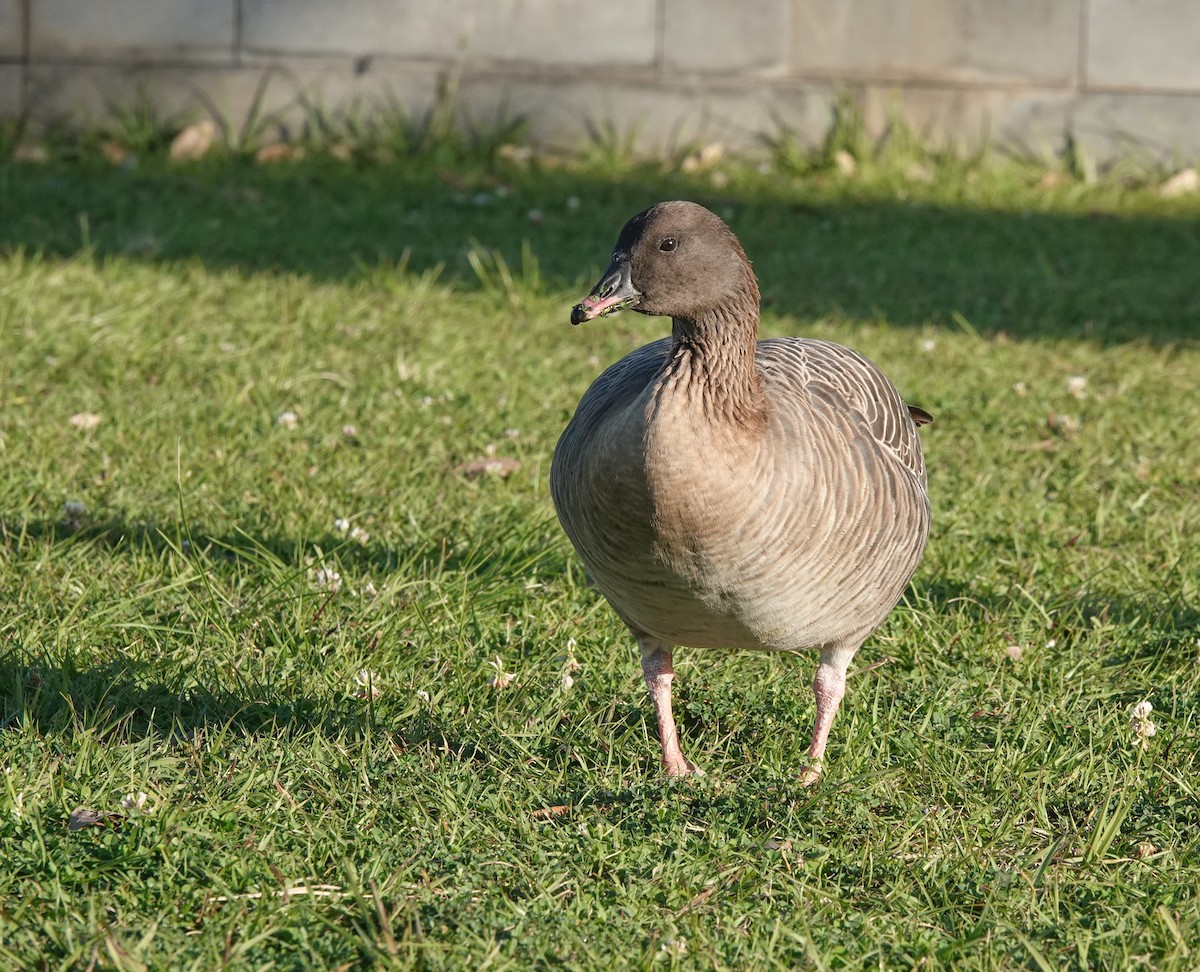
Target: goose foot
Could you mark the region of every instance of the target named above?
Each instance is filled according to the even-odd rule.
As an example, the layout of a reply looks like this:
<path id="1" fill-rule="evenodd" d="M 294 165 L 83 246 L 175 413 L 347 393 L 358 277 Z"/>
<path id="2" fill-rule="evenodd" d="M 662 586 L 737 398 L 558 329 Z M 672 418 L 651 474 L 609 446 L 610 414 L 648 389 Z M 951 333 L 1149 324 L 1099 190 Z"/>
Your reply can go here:
<path id="1" fill-rule="evenodd" d="M 681 757 L 679 761 L 675 762 L 668 762 L 664 756 L 663 763 L 663 770 L 668 777 L 675 778 L 681 778 L 689 776 L 703 777 L 706 773 L 701 769 L 697 768 L 691 761 Z"/>
<path id="2" fill-rule="evenodd" d="M 654 705 L 661 749 L 663 770 L 668 777 L 702 776 L 703 772 L 683 756 L 679 742 L 678 732 L 672 710 L 673 654 L 670 646 L 648 638 L 639 638 L 644 677 Z"/>
<path id="3" fill-rule="evenodd" d="M 816 718 L 812 740 L 808 752 L 808 759 L 801 771 L 798 782 L 805 787 L 813 786 L 820 779 L 823 768 L 823 760 L 831 727 L 845 692 L 846 670 L 858 644 L 848 651 L 831 648 L 823 650 L 820 663 L 813 683 L 813 690 L 816 707 Z"/>

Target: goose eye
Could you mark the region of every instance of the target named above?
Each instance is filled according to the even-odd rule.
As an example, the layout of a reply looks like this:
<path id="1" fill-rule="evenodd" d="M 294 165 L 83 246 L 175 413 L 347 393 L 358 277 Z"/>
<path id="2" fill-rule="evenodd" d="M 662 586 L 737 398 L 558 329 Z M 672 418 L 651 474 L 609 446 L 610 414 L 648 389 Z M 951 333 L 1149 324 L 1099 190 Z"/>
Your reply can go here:
<path id="1" fill-rule="evenodd" d="M 677 245 L 677 240 L 672 237 L 667 237 L 662 240 L 659 247 L 661 251 L 668 252 L 675 250 Z"/>

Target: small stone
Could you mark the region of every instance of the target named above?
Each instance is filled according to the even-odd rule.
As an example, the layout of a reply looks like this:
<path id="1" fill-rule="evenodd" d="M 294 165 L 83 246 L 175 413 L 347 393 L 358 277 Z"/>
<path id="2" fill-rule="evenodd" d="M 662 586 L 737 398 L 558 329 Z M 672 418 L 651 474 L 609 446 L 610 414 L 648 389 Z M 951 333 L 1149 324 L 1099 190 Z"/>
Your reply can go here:
<path id="1" fill-rule="evenodd" d="M 11 156 L 14 161 L 30 163 L 46 163 L 50 157 L 48 149 L 40 143 L 29 143 L 23 142 L 18 144 L 13 148 Z"/>
<path id="2" fill-rule="evenodd" d="M 931 183 L 934 177 L 933 171 L 927 166 L 919 162 L 913 162 L 908 167 L 906 171 L 906 177 L 910 182 L 926 184 Z"/>
<path id="3" fill-rule="evenodd" d="M 507 143 L 500 146 L 497 151 L 498 157 L 505 159 L 521 166 L 527 165 L 531 160 L 533 156 L 533 151 L 532 147 L 525 145 L 516 145 Z"/>
<path id="4" fill-rule="evenodd" d="M 850 178 L 856 175 L 857 171 L 857 163 L 853 155 L 848 151 L 844 149 L 840 149 L 835 152 L 833 157 L 834 165 L 842 176 Z"/>
<path id="5" fill-rule="evenodd" d="M 304 151 L 302 147 L 290 145 L 283 143 L 274 143 L 262 147 L 255 153 L 255 161 L 259 164 L 272 164 L 297 160 L 303 157 Z"/>
<path id="6" fill-rule="evenodd" d="M 105 159 L 115 166 L 120 166 L 125 164 L 130 158 L 130 152 L 125 146 L 118 142 L 110 140 L 103 143 L 101 147 L 101 152 Z"/>
<path id="7" fill-rule="evenodd" d="M 204 119 L 183 129 L 174 137 L 169 150 L 169 158 L 175 162 L 199 160 L 209 153 L 215 142 L 217 134 L 217 127 L 211 119 Z"/>
<path id="8" fill-rule="evenodd" d="M 1200 189 L 1200 171 L 1193 167 L 1189 167 L 1177 173 L 1162 183 L 1159 189 L 1159 194 L 1165 198 L 1171 198 L 1195 192 Z"/>
<path id="9" fill-rule="evenodd" d="M 1036 188 L 1043 190 L 1047 190 L 1061 187 L 1069 184 L 1071 180 L 1069 176 L 1063 172 L 1051 170 L 1044 173 L 1036 184 Z"/>

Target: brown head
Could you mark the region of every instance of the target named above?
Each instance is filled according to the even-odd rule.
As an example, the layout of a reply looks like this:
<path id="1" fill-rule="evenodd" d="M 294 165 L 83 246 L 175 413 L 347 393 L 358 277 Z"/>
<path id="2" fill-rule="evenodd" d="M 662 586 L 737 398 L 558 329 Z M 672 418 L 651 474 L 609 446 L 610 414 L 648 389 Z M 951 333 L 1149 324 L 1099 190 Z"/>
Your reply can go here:
<path id="1" fill-rule="evenodd" d="M 630 219 L 620 233 L 609 267 L 586 299 L 572 309 L 571 321 L 576 324 L 628 308 L 650 315 L 669 316 L 681 322 L 695 323 L 732 314 L 757 324 L 758 290 L 750 264 L 733 232 L 717 215 L 697 204 L 683 200 L 659 203 Z"/>

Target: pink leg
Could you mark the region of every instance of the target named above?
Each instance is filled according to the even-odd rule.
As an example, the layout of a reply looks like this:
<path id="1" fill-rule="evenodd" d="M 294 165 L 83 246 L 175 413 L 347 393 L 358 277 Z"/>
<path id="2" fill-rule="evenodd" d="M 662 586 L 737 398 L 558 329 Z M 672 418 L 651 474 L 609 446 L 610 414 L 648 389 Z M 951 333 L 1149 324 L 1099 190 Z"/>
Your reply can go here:
<path id="1" fill-rule="evenodd" d="M 813 689 L 816 705 L 816 720 L 807 762 L 800 775 L 801 785 L 808 786 L 815 784 L 820 777 L 825 752 L 832 723 L 845 693 L 846 670 L 855 651 L 846 652 L 824 651 L 813 684 Z"/>
<path id="2" fill-rule="evenodd" d="M 670 646 L 642 637 L 638 642 L 641 648 L 644 677 L 655 708 L 658 730 L 662 753 L 662 765 L 668 776 L 681 776 L 701 773 L 683 755 L 680 747 L 678 733 L 672 710 L 671 687 L 674 676 L 672 651 Z"/>

